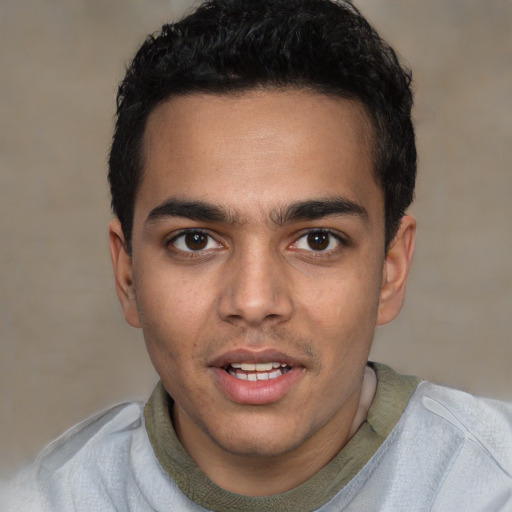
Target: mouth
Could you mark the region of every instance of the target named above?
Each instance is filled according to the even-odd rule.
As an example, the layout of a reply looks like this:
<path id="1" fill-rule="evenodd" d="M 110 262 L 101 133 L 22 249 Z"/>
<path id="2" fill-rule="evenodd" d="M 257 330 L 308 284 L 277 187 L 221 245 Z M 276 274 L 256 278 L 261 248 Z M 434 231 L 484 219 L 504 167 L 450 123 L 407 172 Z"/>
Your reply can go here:
<path id="1" fill-rule="evenodd" d="M 306 374 L 306 369 L 302 362 L 294 357 L 272 349 L 256 351 L 240 348 L 225 353 L 211 362 L 209 366 L 219 390 L 231 401 L 239 404 L 264 405 L 279 402 L 301 381 Z"/>
<path id="2" fill-rule="evenodd" d="M 236 363 L 234 362 L 227 365 L 224 369 L 228 374 L 237 379 L 247 381 L 263 381 L 275 379 L 291 371 L 292 367 L 286 363 L 278 362 L 250 363 Z"/>

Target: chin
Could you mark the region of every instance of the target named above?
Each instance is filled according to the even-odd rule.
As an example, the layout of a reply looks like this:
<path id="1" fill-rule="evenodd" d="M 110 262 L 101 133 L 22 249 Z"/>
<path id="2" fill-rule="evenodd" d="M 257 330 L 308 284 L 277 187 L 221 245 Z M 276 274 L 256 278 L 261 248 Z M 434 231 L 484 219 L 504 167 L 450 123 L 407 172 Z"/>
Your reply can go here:
<path id="1" fill-rule="evenodd" d="M 307 439 L 308 435 L 302 435 L 294 429 L 287 425 L 282 427 L 277 426 L 275 421 L 271 422 L 267 425 L 259 425 L 255 429 L 255 424 L 257 420 L 252 420 L 243 425 L 239 425 L 225 433 L 219 433 L 215 436 L 209 435 L 212 439 L 222 450 L 233 455 L 243 457 L 264 457 L 268 458 L 282 455 L 291 451 L 302 443 Z"/>
<path id="2" fill-rule="evenodd" d="M 221 448 L 232 455 L 242 457 L 268 458 L 281 456 L 293 450 L 299 443 L 290 444 L 289 440 L 280 442 L 279 440 L 270 441 L 267 439 L 261 439 L 246 438 L 238 440 L 229 440 L 229 442 L 221 445 Z"/>

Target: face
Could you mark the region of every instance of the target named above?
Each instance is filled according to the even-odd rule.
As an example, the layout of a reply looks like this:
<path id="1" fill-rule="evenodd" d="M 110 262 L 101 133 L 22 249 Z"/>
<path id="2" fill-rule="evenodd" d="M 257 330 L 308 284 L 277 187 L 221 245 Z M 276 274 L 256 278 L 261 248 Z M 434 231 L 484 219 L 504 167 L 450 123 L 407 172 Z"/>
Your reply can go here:
<path id="1" fill-rule="evenodd" d="M 320 94 L 290 91 L 254 91 L 236 95 L 191 95 L 170 100 L 160 106 L 149 116 L 144 141 L 144 175 L 136 198 L 131 259 L 124 250 L 122 230 L 116 221 L 111 225 L 111 244 L 119 296 L 129 323 L 142 329 L 152 362 L 175 403 L 174 416 L 178 432 L 187 448 L 200 440 L 207 449 L 236 455 L 277 456 L 308 446 L 321 446 L 349 427 L 357 406 L 362 376 L 377 323 L 387 321 L 397 314 L 401 304 L 397 275 L 403 273 L 384 252 L 384 209 L 382 191 L 373 176 L 368 121 L 357 103 Z"/>

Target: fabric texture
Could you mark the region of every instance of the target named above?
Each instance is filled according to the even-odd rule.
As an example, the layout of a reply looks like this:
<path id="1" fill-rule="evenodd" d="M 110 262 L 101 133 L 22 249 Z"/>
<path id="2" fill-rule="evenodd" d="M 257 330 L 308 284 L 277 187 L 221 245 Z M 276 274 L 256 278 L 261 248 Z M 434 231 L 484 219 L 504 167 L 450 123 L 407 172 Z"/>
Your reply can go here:
<path id="1" fill-rule="evenodd" d="M 311 504 L 304 501 L 298 509 L 292 495 L 301 492 L 300 487 L 278 496 L 250 498 L 230 493 L 234 501 L 231 508 L 219 508 L 219 490 L 211 481 L 204 492 L 197 484 L 206 478 L 186 454 L 176 438 L 174 446 L 165 446 L 169 456 L 183 466 L 179 478 L 160 452 L 158 426 L 151 426 L 152 398 L 146 411 L 147 430 L 143 404 L 131 403 L 117 406 L 92 418 L 72 429 L 46 449 L 31 468 L 17 478 L 3 494 L 4 505 L 0 510 L 13 511 L 105 512 L 112 511 L 226 511 L 231 510 L 347 512 L 378 511 L 451 512 L 457 510 L 468 512 L 512 512 L 512 405 L 480 398 L 425 382 L 420 383 L 398 376 L 384 366 L 376 365 L 378 391 L 367 420 L 358 432 L 334 460 L 339 462 L 333 469 L 331 463 L 313 478 L 322 489 L 317 498 L 324 503 Z M 397 380 L 404 385 L 385 390 L 386 385 Z M 408 404 L 402 414 L 396 413 L 401 402 Z M 366 440 L 373 444 L 371 448 L 363 446 Z M 251 502 L 257 504 L 252 508 L 243 508 Z M 198 495 L 203 506 L 193 501 Z M 309 481 L 302 485 L 308 489 Z"/>

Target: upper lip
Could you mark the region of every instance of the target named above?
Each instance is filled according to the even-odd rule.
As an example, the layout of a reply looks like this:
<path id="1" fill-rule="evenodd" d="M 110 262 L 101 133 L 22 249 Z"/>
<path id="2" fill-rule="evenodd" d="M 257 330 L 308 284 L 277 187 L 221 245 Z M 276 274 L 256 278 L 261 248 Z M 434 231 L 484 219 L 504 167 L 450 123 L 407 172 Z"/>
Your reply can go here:
<path id="1" fill-rule="evenodd" d="M 294 357 L 279 351 L 273 349 L 253 350 L 241 348 L 225 352 L 212 360 L 209 365 L 210 367 L 224 368 L 233 363 L 258 363 L 275 362 L 286 363 L 289 367 L 299 366 L 300 364 Z"/>

